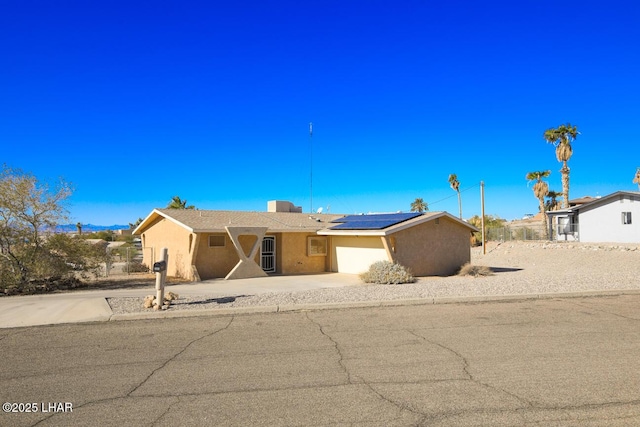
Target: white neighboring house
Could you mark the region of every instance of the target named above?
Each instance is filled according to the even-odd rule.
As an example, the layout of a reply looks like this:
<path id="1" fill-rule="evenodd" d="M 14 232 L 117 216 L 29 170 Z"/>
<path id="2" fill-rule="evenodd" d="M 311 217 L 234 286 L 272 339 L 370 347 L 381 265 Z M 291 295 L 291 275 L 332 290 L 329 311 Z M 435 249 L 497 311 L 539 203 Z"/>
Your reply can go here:
<path id="1" fill-rule="evenodd" d="M 628 243 L 640 243 L 640 192 L 620 191 L 568 208 L 556 211 L 546 211 L 549 219 L 550 234 L 554 240 L 565 241 Z"/>

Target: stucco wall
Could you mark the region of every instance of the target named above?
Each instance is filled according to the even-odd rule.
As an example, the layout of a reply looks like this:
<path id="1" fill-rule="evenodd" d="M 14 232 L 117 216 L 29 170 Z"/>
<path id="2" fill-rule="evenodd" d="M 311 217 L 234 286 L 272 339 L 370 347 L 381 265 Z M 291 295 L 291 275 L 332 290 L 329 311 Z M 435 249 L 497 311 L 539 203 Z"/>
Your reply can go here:
<path id="1" fill-rule="evenodd" d="M 307 245 L 307 240 L 309 236 L 321 237 L 314 233 L 310 234 L 304 233 L 282 233 L 280 241 L 280 250 L 277 250 L 277 255 L 280 259 L 276 260 L 282 274 L 295 274 L 318 273 L 325 272 L 327 263 L 326 258 L 330 255 L 324 256 L 308 256 Z"/>
<path id="2" fill-rule="evenodd" d="M 277 233 L 273 234 L 267 233 L 266 236 L 276 236 L 276 274 L 295 274 L 318 273 L 326 271 L 326 256 L 307 256 L 307 237 L 316 234 L 296 233 Z M 202 280 L 225 277 L 240 260 L 229 237 L 224 233 L 202 233 L 197 253 L 196 262 L 199 274 Z M 222 247 L 209 247 L 209 235 L 226 235 L 226 245 Z M 239 240 L 245 252 L 248 253 L 255 239 L 251 236 L 240 236 Z M 254 260 L 260 266 L 260 251 Z"/>
<path id="3" fill-rule="evenodd" d="M 169 276 L 193 279 L 191 266 L 192 258 L 192 254 L 195 244 L 195 235 L 193 235 L 187 230 L 171 221 L 161 218 L 144 231 L 141 236 L 143 247 L 148 248 L 153 248 L 153 258 L 151 251 L 144 251 L 143 261 L 150 269 L 160 255 L 162 248 L 168 248 L 168 256 L 167 275 Z"/>
<path id="4" fill-rule="evenodd" d="M 204 280 L 215 278 L 223 278 L 233 269 L 240 259 L 233 244 L 230 237 L 225 233 L 201 233 L 196 259 L 196 265 L 201 279 Z M 256 236 L 245 235 L 241 235 L 238 239 L 245 254 L 249 253 L 256 239 Z M 209 235 L 225 236 L 225 246 L 217 247 L 209 247 Z M 259 251 L 254 260 L 259 264 Z"/>
<path id="5" fill-rule="evenodd" d="M 615 199 L 606 204 L 588 210 L 580 211 L 579 216 L 579 240 L 582 242 L 606 242 L 629 243 L 636 243 L 640 242 L 640 198 L 636 198 L 632 196 L 625 196 L 621 199 Z M 622 224 L 622 212 L 631 212 L 632 218 L 631 224 Z"/>
<path id="6" fill-rule="evenodd" d="M 443 276 L 455 274 L 463 264 L 470 261 L 470 231 L 465 227 L 446 217 L 442 217 L 398 232 L 389 237 L 390 247 L 395 261 L 404 266 L 410 268 L 414 276 Z"/>

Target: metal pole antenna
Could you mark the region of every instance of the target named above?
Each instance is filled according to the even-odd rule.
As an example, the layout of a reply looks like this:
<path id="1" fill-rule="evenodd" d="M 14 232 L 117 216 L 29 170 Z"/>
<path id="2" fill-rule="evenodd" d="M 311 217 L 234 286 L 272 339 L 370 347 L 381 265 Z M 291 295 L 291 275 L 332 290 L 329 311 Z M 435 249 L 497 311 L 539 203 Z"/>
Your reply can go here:
<path id="1" fill-rule="evenodd" d="M 482 240 L 483 254 L 487 255 L 486 254 L 485 220 L 485 214 L 484 193 L 484 182 L 482 181 L 480 182 L 481 194 L 481 216 L 482 214 L 481 223 L 481 228 L 482 228 L 481 232 Z"/>
<path id="2" fill-rule="evenodd" d="M 313 153 L 312 134 L 313 130 L 312 123 L 311 121 L 309 124 L 309 131 L 310 159 L 310 213 L 313 213 L 313 157 Z"/>

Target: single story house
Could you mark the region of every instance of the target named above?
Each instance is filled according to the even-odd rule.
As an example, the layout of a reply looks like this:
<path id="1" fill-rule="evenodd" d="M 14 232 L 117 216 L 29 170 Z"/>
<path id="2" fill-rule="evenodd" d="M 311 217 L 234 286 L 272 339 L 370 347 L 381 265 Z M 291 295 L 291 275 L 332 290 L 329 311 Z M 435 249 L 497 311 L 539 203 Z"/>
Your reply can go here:
<path id="1" fill-rule="evenodd" d="M 178 209 L 154 209 L 133 232 L 141 238 L 144 249 L 144 263 L 151 267 L 162 248 L 168 248 L 168 275 L 197 281 L 214 278 L 241 278 L 265 276 L 269 274 L 291 275 L 330 272 L 360 273 L 367 270 L 371 263 L 380 260 L 395 261 L 409 268 L 417 276 L 454 274 L 462 265 L 470 260 L 469 234 L 477 228 L 445 212 L 351 215 L 302 213 L 289 202 L 269 202 L 267 212 L 229 211 Z"/>
<path id="2" fill-rule="evenodd" d="M 546 212 L 549 219 L 550 235 L 554 240 L 567 241 L 621 243 L 640 243 L 640 192 L 620 191 L 608 195 L 595 198 L 583 198 L 584 203 L 573 203 L 570 208 Z"/>

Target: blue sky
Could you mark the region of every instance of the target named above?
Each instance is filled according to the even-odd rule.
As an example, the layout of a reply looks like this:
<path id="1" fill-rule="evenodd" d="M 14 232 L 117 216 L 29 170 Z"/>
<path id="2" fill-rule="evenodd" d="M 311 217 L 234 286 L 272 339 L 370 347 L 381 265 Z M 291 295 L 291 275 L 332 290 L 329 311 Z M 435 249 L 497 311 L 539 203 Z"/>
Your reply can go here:
<path id="1" fill-rule="evenodd" d="M 571 197 L 604 195 L 619 190 L 638 190 L 631 180 L 640 162 L 640 48 L 640 9 L 632 2 L 478 1 L 236 1 L 113 1 L 109 2 L 0 0 L 0 130 L 1 162 L 50 181 L 62 176 L 76 188 L 69 205 L 73 222 L 107 225 L 133 222 L 178 195 L 200 209 L 266 210 L 267 200 L 288 200 L 308 211 L 320 208 L 335 213 L 408 211 L 412 200 L 421 196 L 432 210 L 445 210 L 457 215 L 457 198 L 446 179 L 455 172 L 461 183 L 464 218 L 480 213 L 480 181 L 485 182 L 485 212 L 511 220 L 537 211 L 537 202 L 524 177 L 530 171 L 551 169 L 550 188 L 561 192 L 561 176 L 553 148 L 541 138 L 545 129 L 569 122 L 580 129 L 571 160 Z M 309 122 L 313 122 L 313 137 L 309 137 Z"/>

